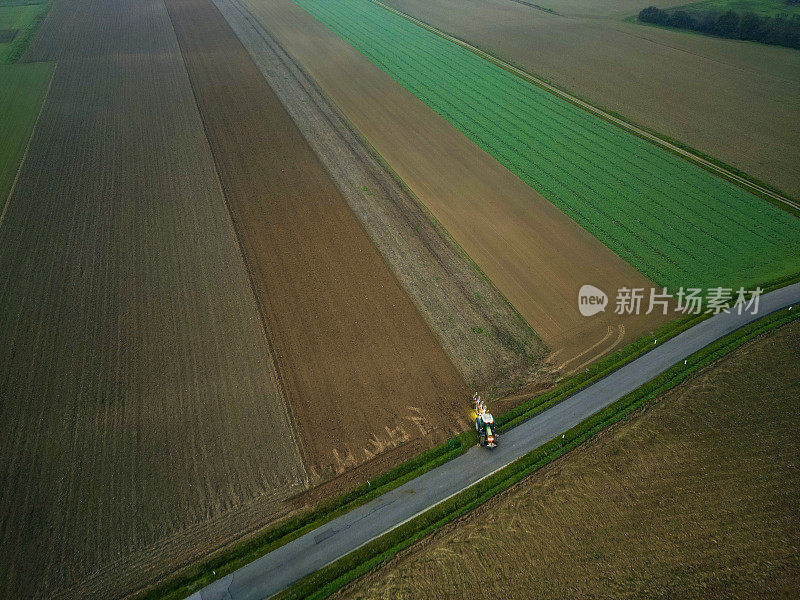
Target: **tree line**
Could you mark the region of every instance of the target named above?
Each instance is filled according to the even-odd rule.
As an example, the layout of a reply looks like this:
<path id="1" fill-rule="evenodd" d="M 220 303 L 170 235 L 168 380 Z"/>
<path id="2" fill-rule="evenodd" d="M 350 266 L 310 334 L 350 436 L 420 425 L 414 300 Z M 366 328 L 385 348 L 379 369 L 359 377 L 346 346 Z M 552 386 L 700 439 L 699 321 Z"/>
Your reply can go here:
<path id="1" fill-rule="evenodd" d="M 785 15 L 779 15 L 775 17 L 761 17 L 752 12 L 738 13 L 732 10 L 722 13 L 709 13 L 697 18 L 684 11 L 678 10 L 670 12 L 651 6 L 642 10 L 638 16 L 640 21 L 666 26 L 697 31 L 701 33 L 729 38 L 748 40 L 800 49 L 800 16 L 796 15 L 789 17 Z"/>

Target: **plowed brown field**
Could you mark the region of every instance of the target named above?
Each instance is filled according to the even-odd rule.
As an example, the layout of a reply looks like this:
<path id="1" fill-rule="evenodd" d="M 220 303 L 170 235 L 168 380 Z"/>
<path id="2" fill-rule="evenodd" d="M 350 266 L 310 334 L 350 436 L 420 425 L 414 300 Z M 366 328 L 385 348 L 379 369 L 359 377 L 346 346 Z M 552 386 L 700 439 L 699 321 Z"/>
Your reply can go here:
<path id="1" fill-rule="evenodd" d="M 162 1 L 57 0 L 26 60 L 58 61 L 57 71 L 0 228 L 0 595 L 4 599 L 114 597 L 210 551 L 233 536 L 265 523 L 282 499 L 306 488 L 306 477 L 288 415 L 278 389 L 260 318 L 175 36 Z"/>
<path id="2" fill-rule="evenodd" d="M 586 319 L 578 313 L 577 294 L 582 284 L 593 283 L 611 291 L 624 286 L 651 288 L 651 282 L 544 199 L 335 34 L 289 0 L 243 0 L 253 13 L 295 59 L 302 65 L 459 244 L 558 356 L 554 358 L 555 365 L 572 371 L 612 348 L 643 334 L 665 319 L 657 316 L 619 319 L 611 315 Z"/>
<path id="3" fill-rule="evenodd" d="M 166 0 L 179 41 L 260 306 L 288 400 L 301 435 L 304 454 L 315 480 L 338 474 L 414 438 L 440 439 L 466 426 L 463 414 L 469 393 L 456 369 L 372 243 L 320 162 L 216 7 L 208 0 Z"/>
<path id="4" fill-rule="evenodd" d="M 320 159 L 369 236 L 419 310 L 469 386 L 477 390 L 498 393 L 547 378 L 542 363 L 548 349 L 487 279 L 481 276 L 461 250 L 436 225 L 417 201 L 381 161 L 313 81 L 238 0 L 213 0 L 250 54 L 263 75 Z"/>

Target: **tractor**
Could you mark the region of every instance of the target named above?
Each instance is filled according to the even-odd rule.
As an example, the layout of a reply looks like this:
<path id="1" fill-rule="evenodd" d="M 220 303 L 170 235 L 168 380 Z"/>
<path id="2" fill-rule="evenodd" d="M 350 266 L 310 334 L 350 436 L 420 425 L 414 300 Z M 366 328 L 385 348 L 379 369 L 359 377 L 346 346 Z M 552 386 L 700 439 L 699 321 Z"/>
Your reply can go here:
<path id="1" fill-rule="evenodd" d="M 476 392 L 473 397 L 473 407 L 475 415 L 475 425 L 479 438 L 480 445 L 491 449 L 496 447 L 498 438 L 496 428 L 492 414 L 488 412 L 485 404 Z"/>

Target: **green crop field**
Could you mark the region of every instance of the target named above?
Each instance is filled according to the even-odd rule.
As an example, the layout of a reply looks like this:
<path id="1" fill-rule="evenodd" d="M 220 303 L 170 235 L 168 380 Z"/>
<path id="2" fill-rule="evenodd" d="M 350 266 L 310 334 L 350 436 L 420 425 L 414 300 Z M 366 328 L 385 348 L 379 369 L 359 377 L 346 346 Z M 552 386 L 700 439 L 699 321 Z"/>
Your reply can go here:
<path id="1" fill-rule="evenodd" d="M 791 4 L 783 0 L 706 0 L 701 2 L 687 4 L 668 9 L 670 13 L 677 10 L 682 10 L 695 16 L 710 13 L 721 13 L 731 10 L 739 13 L 752 12 L 763 17 L 775 17 L 779 15 L 800 15 L 800 4 Z"/>
<path id="2" fill-rule="evenodd" d="M 675 288 L 682 286 L 752 286 L 800 270 L 800 221 L 795 217 L 677 157 L 590 114 L 462 48 L 366 0 L 294 0 L 297 4 L 365 55 L 369 59 L 628 262 L 658 283 Z"/>
<path id="3" fill-rule="evenodd" d="M 50 0 L 0 0 L 0 30 L 16 30 L 16 34 L 12 42 L 0 43 L 0 63 L 16 62 L 22 56 L 39 25 L 46 15 L 51 4 Z"/>
<path id="4" fill-rule="evenodd" d="M 32 133 L 41 104 L 46 94 L 53 71 L 54 65 L 49 63 L 10 64 L 16 63 L 25 51 L 51 5 L 51 0 L 0 0 L 0 30 L 17 30 L 11 43 L 0 43 L 0 215 L 3 210 L 29 138 Z"/>
<path id="5" fill-rule="evenodd" d="M 41 103 L 46 93 L 53 70 L 53 63 L 31 63 L 29 64 L 0 64 L 0 214 L 3 209 L 25 148 L 34 126 Z"/>

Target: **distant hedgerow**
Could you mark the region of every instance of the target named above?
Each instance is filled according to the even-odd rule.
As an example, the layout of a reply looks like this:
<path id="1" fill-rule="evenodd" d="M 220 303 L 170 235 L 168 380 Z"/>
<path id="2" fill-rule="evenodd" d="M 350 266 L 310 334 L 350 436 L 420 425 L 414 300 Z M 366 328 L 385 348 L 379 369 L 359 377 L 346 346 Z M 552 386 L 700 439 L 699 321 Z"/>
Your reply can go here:
<path id="1" fill-rule="evenodd" d="M 731 10 L 721 13 L 707 13 L 700 18 L 696 18 L 682 10 L 668 11 L 651 6 L 641 10 L 638 16 L 639 21 L 665 26 L 696 31 L 701 33 L 734 39 L 740 39 L 800 49 L 800 16 L 796 15 L 791 16 L 781 15 L 774 17 L 761 17 L 750 11 L 739 13 Z M 786 0 L 790 4 L 798 4 L 800 0 Z"/>

